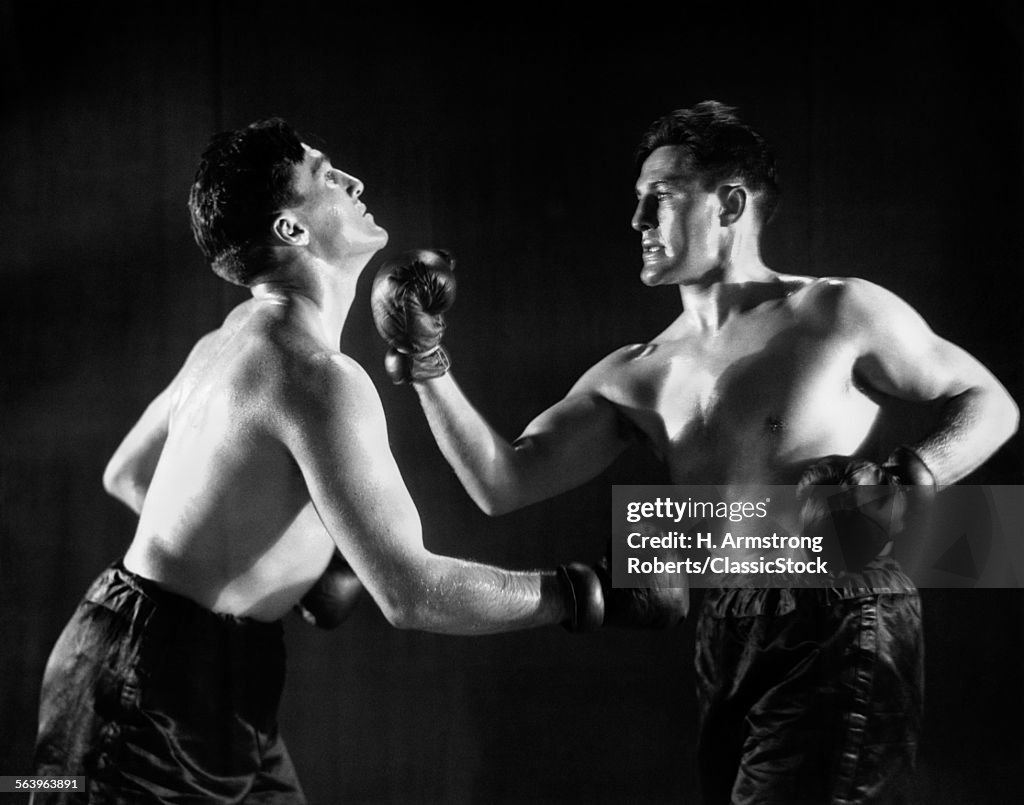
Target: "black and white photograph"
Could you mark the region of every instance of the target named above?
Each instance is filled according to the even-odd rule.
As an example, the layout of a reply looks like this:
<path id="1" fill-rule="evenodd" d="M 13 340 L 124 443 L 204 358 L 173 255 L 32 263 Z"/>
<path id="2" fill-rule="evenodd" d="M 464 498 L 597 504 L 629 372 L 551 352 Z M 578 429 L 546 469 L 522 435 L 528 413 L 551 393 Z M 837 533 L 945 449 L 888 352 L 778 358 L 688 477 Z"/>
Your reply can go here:
<path id="1" fill-rule="evenodd" d="M 0 803 L 551 804 L 999 804 L 1024 800 L 1024 459 L 1018 417 L 1024 394 L 1024 6 L 1014 0 L 961 4 L 681 3 L 644 7 L 375 7 L 323 1 L 0 2 L 0 269 L 3 279 L 0 481 Z M 711 543 L 711 534 L 741 530 L 739 511 L 767 536 Z"/>

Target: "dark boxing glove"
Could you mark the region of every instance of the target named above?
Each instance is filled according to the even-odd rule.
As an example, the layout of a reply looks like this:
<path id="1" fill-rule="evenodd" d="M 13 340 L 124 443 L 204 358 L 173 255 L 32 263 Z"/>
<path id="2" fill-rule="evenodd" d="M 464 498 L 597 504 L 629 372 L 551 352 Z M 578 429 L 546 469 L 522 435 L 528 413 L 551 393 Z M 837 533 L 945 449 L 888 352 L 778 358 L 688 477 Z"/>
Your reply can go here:
<path id="1" fill-rule="evenodd" d="M 335 551 L 326 569 L 320 578 L 301 600 L 296 608 L 306 622 L 324 629 L 333 629 L 347 619 L 354 609 L 363 590 L 363 586 L 339 551 Z"/>
<path id="2" fill-rule="evenodd" d="M 805 470 L 797 485 L 802 534 L 809 537 L 821 537 L 824 545 L 830 546 L 832 534 L 838 542 L 839 555 L 833 554 L 832 566 L 848 570 L 858 570 L 879 555 L 920 514 L 934 496 L 935 478 L 921 458 L 910 448 L 900 446 L 882 465 L 848 456 L 832 455 L 817 461 Z"/>
<path id="3" fill-rule="evenodd" d="M 595 570 L 589 566 L 581 563 L 571 563 L 557 567 L 557 574 L 566 606 L 567 616 L 562 625 L 571 632 L 594 632 L 602 626 L 605 616 L 605 603 L 601 583 Z"/>
<path id="4" fill-rule="evenodd" d="M 605 626 L 618 628 L 669 629 L 682 622 L 688 614 L 690 599 L 688 586 L 671 586 L 655 583 L 652 587 L 636 588 L 613 588 L 612 582 L 611 555 L 608 551 L 596 568 L 602 587 L 605 600 Z"/>
<path id="5" fill-rule="evenodd" d="M 456 285 L 453 260 L 447 252 L 428 250 L 412 250 L 387 260 L 378 271 L 371 288 L 371 308 L 377 330 L 390 346 L 385 359 L 385 368 L 394 383 L 425 380 L 445 374 L 450 366 L 450 360 L 441 343 L 445 328 L 444 314 L 454 302 Z"/>

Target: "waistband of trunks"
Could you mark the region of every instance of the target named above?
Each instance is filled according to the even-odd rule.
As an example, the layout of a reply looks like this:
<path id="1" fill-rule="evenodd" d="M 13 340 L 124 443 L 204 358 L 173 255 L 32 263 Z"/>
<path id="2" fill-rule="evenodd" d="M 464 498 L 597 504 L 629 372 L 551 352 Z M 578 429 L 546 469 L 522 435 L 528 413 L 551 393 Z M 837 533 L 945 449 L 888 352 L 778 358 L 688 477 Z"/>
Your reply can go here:
<path id="1" fill-rule="evenodd" d="M 135 610 L 137 616 L 144 616 L 148 619 L 155 615 L 161 620 L 171 618 L 178 623 L 220 631 L 255 639 L 279 637 L 282 632 L 282 621 L 269 622 L 222 613 L 217 613 L 184 596 L 167 589 L 157 582 L 134 573 L 125 568 L 122 560 L 118 560 L 108 567 L 96 580 L 86 594 L 85 599 L 92 603 L 122 612 L 126 606 Z"/>
<path id="2" fill-rule="evenodd" d="M 822 587 L 751 588 L 718 588 L 705 591 L 703 607 L 706 613 L 713 616 L 770 614 L 781 615 L 802 608 L 831 606 L 838 602 L 887 595 L 918 595 L 917 588 L 892 557 L 886 557 L 875 560 L 857 573 L 849 573 L 837 578 L 832 586 Z"/>

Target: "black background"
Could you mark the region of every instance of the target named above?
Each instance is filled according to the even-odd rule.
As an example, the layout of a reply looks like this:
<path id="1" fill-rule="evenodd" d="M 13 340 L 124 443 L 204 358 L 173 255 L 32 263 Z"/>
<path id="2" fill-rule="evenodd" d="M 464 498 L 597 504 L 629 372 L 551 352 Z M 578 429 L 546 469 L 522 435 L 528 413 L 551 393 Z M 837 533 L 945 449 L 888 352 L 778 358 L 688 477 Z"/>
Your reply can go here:
<path id="1" fill-rule="evenodd" d="M 0 256 L 3 392 L 0 480 L 0 774 L 29 774 L 39 680 L 51 645 L 88 583 L 131 540 L 133 516 L 101 491 L 100 474 L 115 445 L 202 335 L 244 296 L 208 272 L 189 234 L 185 201 L 196 158 L 211 132 L 279 113 L 367 185 L 364 200 L 392 236 L 384 255 L 413 246 L 446 246 L 458 255 L 459 297 L 448 338 L 459 383 L 498 429 L 511 438 L 604 353 L 659 332 L 678 312 L 677 292 L 641 286 L 638 238 L 630 229 L 635 140 L 653 117 L 709 97 L 733 104 L 777 146 L 784 200 L 763 244 L 767 264 L 786 272 L 868 277 L 906 298 L 941 334 L 975 353 L 1021 400 L 1022 28 L 1019 4 L 986 0 L 955 10 L 885 4 L 774 4 L 760 12 L 725 4 L 672 4 L 572 13 L 497 5 L 462 14 L 355 10 L 345 3 L 187 2 L 144 4 L 0 3 Z M 396 632 L 366 598 L 349 624 L 328 635 L 291 622 L 283 729 L 311 802 L 696 801 L 692 623 L 677 633 L 569 636 L 557 629 L 474 639 Z M 924 592 L 927 639 L 927 717 L 915 797 L 921 803 L 1018 801 L 1024 757 L 1024 601 L 1019 591 Z M 611 483 L 664 483 L 664 470 L 638 447 L 582 489 L 502 518 L 488 519 L 473 506 L 436 450 L 412 392 L 388 384 L 365 298 L 377 257 L 363 277 L 342 346 L 369 369 L 388 411 L 393 448 L 423 519 L 426 543 L 434 550 L 522 568 L 599 555 L 607 538 Z M 1020 441 L 1016 437 L 970 481 L 1021 484 Z"/>

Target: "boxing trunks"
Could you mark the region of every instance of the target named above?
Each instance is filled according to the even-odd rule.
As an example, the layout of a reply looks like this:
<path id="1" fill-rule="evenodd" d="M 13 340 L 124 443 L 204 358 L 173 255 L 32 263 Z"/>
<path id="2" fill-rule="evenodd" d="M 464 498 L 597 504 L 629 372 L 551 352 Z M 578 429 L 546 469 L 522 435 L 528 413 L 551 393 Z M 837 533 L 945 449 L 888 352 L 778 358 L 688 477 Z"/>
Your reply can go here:
<path id="1" fill-rule="evenodd" d="M 92 585 L 59 638 L 48 661 L 42 686 L 35 775 L 84 775 L 86 792 L 37 794 L 34 802 L 151 803 L 301 803 L 306 802 L 277 725 L 276 714 L 283 687 L 285 660 L 282 625 L 219 615 L 129 572 L 119 562 L 104 571 Z"/>
<path id="2" fill-rule="evenodd" d="M 908 773 L 913 767 L 923 708 L 923 646 L 920 599 L 915 587 L 892 559 L 877 560 L 846 586 L 827 589 L 708 589 L 697 625 L 696 666 L 701 718 L 699 756 L 705 803 L 804 803 L 846 805 L 853 803 L 900 802 L 905 795 Z"/>

